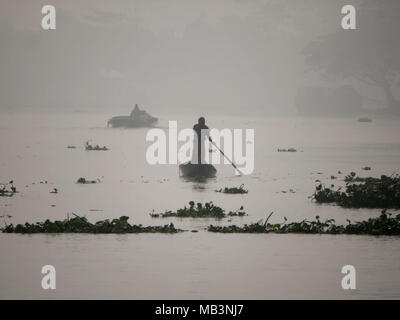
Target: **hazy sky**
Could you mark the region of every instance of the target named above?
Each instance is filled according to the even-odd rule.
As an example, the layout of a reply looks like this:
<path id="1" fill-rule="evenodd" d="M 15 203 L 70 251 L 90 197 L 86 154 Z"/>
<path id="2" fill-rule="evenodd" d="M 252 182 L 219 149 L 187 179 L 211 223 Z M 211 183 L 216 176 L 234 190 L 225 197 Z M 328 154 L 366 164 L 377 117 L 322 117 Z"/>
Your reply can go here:
<path id="1" fill-rule="evenodd" d="M 67 108 L 71 110 L 94 108 L 110 111 L 125 109 L 137 102 L 155 113 L 181 112 L 190 113 L 198 109 L 219 114 L 285 114 L 294 112 L 294 98 L 298 88 L 315 83 L 317 77 L 305 72 L 303 49 L 307 44 L 321 35 L 333 32 L 340 28 L 341 15 L 340 8 L 349 1 L 329 0 L 201 0 L 141 0 L 133 1 L 79 0 L 53 0 L 49 1 L 23 0 L 0 0 L 0 108 L 5 109 L 20 107 L 41 108 Z M 55 5 L 57 12 L 57 29 L 50 31 L 41 30 L 41 7 L 46 4 Z M 352 1 L 355 6 L 361 1 Z"/>

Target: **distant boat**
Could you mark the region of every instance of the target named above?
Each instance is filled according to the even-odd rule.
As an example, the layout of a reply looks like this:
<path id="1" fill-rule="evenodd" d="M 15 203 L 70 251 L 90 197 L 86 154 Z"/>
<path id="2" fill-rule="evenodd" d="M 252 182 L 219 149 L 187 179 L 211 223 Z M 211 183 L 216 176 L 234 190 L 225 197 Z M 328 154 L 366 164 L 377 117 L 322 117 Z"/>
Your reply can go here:
<path id="1" fill-rule="evenodd" d="M 133 110 L 129 116 L 116 116 L 107 121 L 107 126 L 116 127 L 136 128 L 137 127 L 150 127 L 154 126 L 159 119 L 150 115 L 144 110 L 140 110 L 137 104 L 136 104 Z"/>
<path id="2" fill-rule="evenodd" d="M 372 122 L 372 119 L 371 119 L 367 117 L 362 117 L 358 119 L 358 122 Z"/>
<path id="3" fill-rule="evenodd" d="M 296 152 L 298 151 L 294 148 L 284 149 L 279 149 L 279 147 L 277 151 L 280 152 Z"/>
<path id="4" fill-rule="evenodd" d="M 208 178 L 215 177 L 215 176 L 217 172 L 216 168 L 213 165 L 209 164 L 197 164 L 187 163 L 185 164 L 181 164 L 179 167 L 182 176 L 192 178 Z"/>

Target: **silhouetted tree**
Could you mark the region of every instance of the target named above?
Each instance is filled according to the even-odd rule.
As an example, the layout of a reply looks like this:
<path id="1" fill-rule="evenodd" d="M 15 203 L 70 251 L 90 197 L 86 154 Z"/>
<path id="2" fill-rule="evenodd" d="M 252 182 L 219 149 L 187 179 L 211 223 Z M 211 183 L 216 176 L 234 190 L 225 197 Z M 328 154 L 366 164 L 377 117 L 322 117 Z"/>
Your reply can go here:
<path id="1" fill-rule="evenodd" d="M 313 70 L 328 78 L 337 79 L 354 78 L 366 84 L 380 88 L 385 96 L 385 102 L 389 112 L 400 114 L 400 101 L 395 99 L 392 91 L 399 87 L 400 63 L 400 1 L 394 0 L 377 1 L 373 0 L 365 0 L 357 10 L 357 30 L 347 30 L 341 29 L 337 32 L 323 36 L 308 45 L 304 50 L 306 64 Z"/>

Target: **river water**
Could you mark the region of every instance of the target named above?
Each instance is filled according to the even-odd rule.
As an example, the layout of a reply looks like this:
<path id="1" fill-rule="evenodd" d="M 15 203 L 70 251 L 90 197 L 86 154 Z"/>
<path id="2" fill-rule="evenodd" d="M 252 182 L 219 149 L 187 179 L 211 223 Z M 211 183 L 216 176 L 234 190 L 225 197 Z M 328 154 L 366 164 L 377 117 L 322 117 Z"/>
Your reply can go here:
<path id="1" fill-rule="evenodd" d="M 177 165 L 149 165 L 146 160 L 146 129 L 106 129 L 106 122 L 111 115 L 91 112 L 51 113 L 25 113 L 4 113 L 0 115 L 0 183 L 12 180 L 19 191 L 13 198 L 0 197 L 0 215 L 12 215 L 5 222 L 19 223 L 63 219 L 73 212 L 92 221 L 128 215 L 131 223 L 147 225 L 173 223 L 179 228 L 198 231 L 171 235 L 159 234 L 116 235 L 50 234 L 34 235 L 0 234 L 0 298 L 48 298 L 195 299 L 336 298 L 340 299 L 373 298 L 400 298 L 400 237 L 347 236 L 339 235 L 211 234 L 203 229 L 210 224 L 245 224 L 263 219 L 273 211 L 270 222 L 297 221 L 319 215 L 322 219 L 333 218 L 339 223 L 366 219 L 379 214 L 380 210 L 362 209 L 344 209 L 334 205 L 317 205 L 310 199 L 317 180 L 330 184 L 341 185 L 345 174 L 355 170 L 360 176 L 377 176 L 398 171 L 400 164 L 400 126 L 397 120 L 374 119 L 373 123 L 359 123 L 353 119 L 332 119 L 209 117 L 206 124 L 216 128 L 250 128 L 255 130 L 255 169 L 252 175 L 237 177 L 230 165 L 217 165 L 218 176 L 205 182 L 191 182 L 179 177 Z M 242 204 L 249 216 L 222 220 L 202 219 L 151 218 L 149 212 L 181 208 L 191 200 L 201 202 L 212 201 L 226 210 L 237 210 Z M 57 274 L 57 290 L 43 290 L 41 286 L 41 267 L 49 264 L 55 266 Z M 341 268 L 349 263 L 356 268 L 357 290 L 343 290 Z M 167 131 L 168 120 L 177 120 L 179 128 L 191 128 L 197 116 L 161 116 L 159 126 Z M 244 195 L 225 195 L 213 191 L 226 186 L 238 186 L 242 184 L 250 191 Z M 109 152 L 86 152 L 84 146 L 85 141 L 109 147 Z M 96 185 L 79 185 L 74 182 L 80 177 L 101 180 Z M 278 148 L 297 148 L 297 152 L 277 152 Z M 58 195 L 49 192 L 54 188 L 59 189 Z M 364 166 L 370 166 L 372 171 L 362 171 Z"/>

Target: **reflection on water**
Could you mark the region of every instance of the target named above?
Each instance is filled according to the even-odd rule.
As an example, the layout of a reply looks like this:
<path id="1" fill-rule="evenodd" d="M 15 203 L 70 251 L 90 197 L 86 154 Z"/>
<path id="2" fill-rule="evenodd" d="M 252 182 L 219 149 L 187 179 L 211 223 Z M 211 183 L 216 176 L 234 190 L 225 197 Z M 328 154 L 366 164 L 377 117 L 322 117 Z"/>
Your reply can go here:
<path id="1" fill-rule="evenodd" d="M 207 225 L 241 224 L 255 222 L 275 211 L 269 222 L 296 221 L 320 215 L 321 219 L 334 218 L 337 223 L 346 223 L 346 219 L 362 220 L 380 213 L 377 209 L 345 209 L 332 205 L 316 205 L 308 198 L 312 193 L 317 179 L 328 185 L 341 185 L 345 174 L 354 171 L 362 175 L 390 174 L 400 168 L 399 122 L 378 119 L 366 126 L 353 120 L 220 118 L 211 119 L 214 126 L 223 129 L 228 122 L 232 128 L 250 127 L 255 129 L 255 172 L 250 176 L 235 176 L 231 165 L 217 165 L 218 177 L 204 181 L 192 181 L 179 177 L 177 165 L 151 166 L 146 163 L 146 130 L 104 129 L 108 115 L 90 114 L 45 115 L 5 114 L 0 117 L 0 182 L 12 180 L 19 191 L 14 197 L 0 200 L 0 215 L 12 215 L 10 222 L 17 223 L 62 219 L 72 212 L 94 221 L 128 215 L 131 223 L 150 225 L 173 223 L 179 228 L 200 231 L 173 235 L 142 234 L 138 235 L 0 235 L 0 254 L 2 258 L 0 276 L 0 298 L 268 298 L 400 298 L 400 237 L 211 234 L 204 231 Z M 243 205 L 249 216 L 224 219 L 152 219 L 148 213 L 183 208 L 191 200 L 204 203 L 210 201 L 228 211 L 234 211 Z M 53 264 L 57 270 L 57 289 L 54 293 L 40 290 L 40 268 L 46 264 Z M 357 291 L 349 292 L 341 289 L 341 266 L 351 264 L 357 268 Z M 249 194 L 226 195 L 214 191 L 224 187 L 237 187 L 243 183 Z M 106 152 L 85 152 L 84 143 L 90 139 L 111 149 Z M 102 177 L 101 183 L 80 186 L 74 182 L 80 177 L 91 179 Z M 182 118 L 177 120 L 180 127 L 192 127 L 193 118 Z M 278 153 L 276 149 L 293 147 L 304 152 Z M 368 165 L 373 169 L 366 174 L 360 169 Z M 55 188 L 59 189 L 57 194 L 49 193 Z M 76 149 L 66 148 L 74 144 Z"/>

